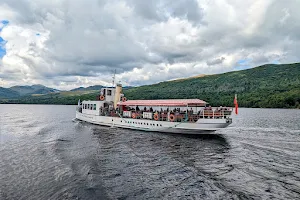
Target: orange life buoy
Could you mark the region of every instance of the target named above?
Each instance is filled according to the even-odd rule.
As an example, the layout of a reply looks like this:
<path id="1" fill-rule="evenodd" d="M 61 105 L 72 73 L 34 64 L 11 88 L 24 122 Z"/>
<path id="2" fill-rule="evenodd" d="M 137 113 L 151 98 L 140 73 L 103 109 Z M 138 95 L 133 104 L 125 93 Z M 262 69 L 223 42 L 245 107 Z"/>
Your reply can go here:
<path id="1" fill-rule="evenodd" d="M 132 118 L 135 119 L 136 117 L 136 113 L 132 113 Z"/>
<path id="2" fill-rule="evenodd" d="M 169 117 L 169 119 L 172 123 L 175 119 L 175 118 L 174 114 L 170 114 Z"/>
<path id="3" fill-rule="evenodd" d="M 159 116 L 158 113 L 155 113 L 154 116 L 154 120 L 158 121 L 159 120 Z"/>
<path id="4" fill-rule="evenodd" d="M 124 102 L 128 99 L 125 97 L 123 97 L 122 100 Z"/>
<path id="5" fill-rule="evenodd" d="M 214 112 L 214 116 L 221 116 L 221 113 L 219 112 Z"/>
<path id="6" fill-rule="evenodd" d="M 102 96 L 101 94 L 100 99 L 102 102 L 105 98 L 105 96 L 103 95 Z"/>

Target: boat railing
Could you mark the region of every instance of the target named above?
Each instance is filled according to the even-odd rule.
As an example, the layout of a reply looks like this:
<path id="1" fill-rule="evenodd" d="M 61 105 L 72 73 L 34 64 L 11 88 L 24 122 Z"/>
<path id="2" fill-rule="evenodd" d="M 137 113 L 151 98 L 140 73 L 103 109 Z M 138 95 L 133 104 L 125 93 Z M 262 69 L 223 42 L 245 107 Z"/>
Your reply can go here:
<path id="1" fill-rule="evenodd" d="M 230 117 L 232 112 L 232 108 L 214 108 L 216 109 L 210 108 L 212 109 L 205 109 L 201 110 L 196 113 L 192 111 L 168 111 L 170 112 L 164 111 L 137 111 L 133 110 L 129 111 L 124 111 L 122 116 L 126 118 L 143 119 L 148 119 L 152 120 L 154 119 L 159 121 L 170 121 L 170 116 L 173 115 L 172 121 L 180 122 L 184 121 L 195 122 L 199 120 L 200 119 L 221 119 L 228 118 Z M 159 116 L 155 119 L 155 118 L 155 113 Z M 114 113 L 110 115 L 114 116 Z"/>
<path id="2" fill-rule="evenodd" d="M 210 110 L 202 110 L 200 113 L 201 118 L 226 118 L 230 116 L 232 112 L 232 109 L 230 108 L 231 109 L 221 110 L 214 109 Z"/>

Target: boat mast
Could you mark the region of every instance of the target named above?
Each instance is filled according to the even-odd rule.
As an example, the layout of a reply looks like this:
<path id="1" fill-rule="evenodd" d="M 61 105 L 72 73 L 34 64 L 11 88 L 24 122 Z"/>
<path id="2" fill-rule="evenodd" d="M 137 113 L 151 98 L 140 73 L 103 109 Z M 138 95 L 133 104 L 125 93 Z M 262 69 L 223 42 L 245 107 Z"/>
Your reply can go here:
<path id="1" fill-rule="evenodd" d="M 112 78 L 112 87 L 115 87 L 115 80 L 116 72 L 116 68 L 114 71 L 114 74 Z"/>

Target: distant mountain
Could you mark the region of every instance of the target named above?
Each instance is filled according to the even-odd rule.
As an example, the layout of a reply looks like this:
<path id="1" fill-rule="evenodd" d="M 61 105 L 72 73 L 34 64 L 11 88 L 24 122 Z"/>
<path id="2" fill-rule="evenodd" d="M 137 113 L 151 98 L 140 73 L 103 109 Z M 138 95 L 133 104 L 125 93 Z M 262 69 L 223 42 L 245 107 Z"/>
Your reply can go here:
<path id="1" fill-rule="evenodd" d="M 29 86 L 14 86 L 10 88 L 8 88 L 16 92 L 21 96 L 27 95 L 40 94 L 46 94 L 55 92 L 59 92 L 59 90 L 51 88 L 45 87 L 47 86 L 39 85 L 33 85 Z"/>
<path id="2" fill-rule="evenodd" d="M 0 98 L 6 99 L 19 97 L 19 93 L 15 91 L 10 89 L 11 88 L 6 88 L 0 87 Z"/>
<path id="3" fill-rule="evenodd" d="M 135 86 L 123 86 L 122 89 L 125 90 L 133 88 Z"/>
<path id="4" fill-rule="evenodd" d="M 93 86 L 85 87 L 81 87 L 70 90 L 71 91 L 86 91 L 95 90 L 99 90 L 104 87 L 106 86 L 99 85 L 95 85 Z"/>

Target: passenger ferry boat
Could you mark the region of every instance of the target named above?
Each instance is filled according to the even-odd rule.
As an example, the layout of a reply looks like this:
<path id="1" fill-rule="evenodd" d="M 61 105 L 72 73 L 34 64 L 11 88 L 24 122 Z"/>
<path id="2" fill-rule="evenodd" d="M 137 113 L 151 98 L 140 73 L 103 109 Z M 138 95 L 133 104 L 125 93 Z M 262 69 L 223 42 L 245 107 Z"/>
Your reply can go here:
<path id="1" fill-rule="evenodd" d="M 100 93 L 97 97 L 96 101 L 85 100 L 81 102 L 79 100 L 76 112 L 76 119 L 94 124 L 115 127 L 147 131 L 152 131 L 185 134 L 203 134 L 216 131 L 217 130 L 226 127 L 232 123 L 231 113 L 233 109 L 221 107 L 212 109 L 207 102 L 197 99 L 179 99 L 157 100 L 127 100 L 122 91 L 122 85 L 117 83 L 116 87 L 112 87 L 102 88 Z"/>

